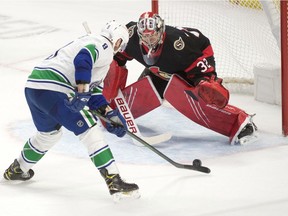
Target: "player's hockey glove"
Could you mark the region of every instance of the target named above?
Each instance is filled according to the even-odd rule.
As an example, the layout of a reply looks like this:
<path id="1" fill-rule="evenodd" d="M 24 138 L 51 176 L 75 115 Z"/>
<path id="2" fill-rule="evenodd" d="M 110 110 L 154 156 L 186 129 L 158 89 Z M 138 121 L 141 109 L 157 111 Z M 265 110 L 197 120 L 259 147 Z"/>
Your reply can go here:
<path id="1" fill-rule="evenodd" d="M 126 122 L 124 118 L 120 113 L 118 109 L 113 109 L 115 110 L 108 111 L 105 116 L 108 119 L 112 121 L 117 124 L 106 123 L 106 127 L 107 131 L 114 134 L 119 137 L 123 137 L 126 133 L 126 129 L 127 127 Z"/>
<path id="2" fill-rule="evenodd" d="M 82 93 L 75 92 L 75 95 L 71 101 L 70 101 L 67 99 L 64 100 L 64 102 L 65 106 L 69 108 L 71 111 L 75 113 L 81 111 L 87 104 L 91 96 L 91 94 L 90 92 L 86 92 Z"/>

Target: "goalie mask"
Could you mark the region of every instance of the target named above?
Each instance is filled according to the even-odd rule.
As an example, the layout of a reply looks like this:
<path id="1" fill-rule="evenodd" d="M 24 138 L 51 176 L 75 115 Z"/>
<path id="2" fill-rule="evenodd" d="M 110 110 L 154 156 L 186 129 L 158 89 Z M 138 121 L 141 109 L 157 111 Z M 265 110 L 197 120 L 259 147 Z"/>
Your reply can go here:
<path id="1" fill-rule="evenodd" d="M 114 54 L 115 54 L 120 51 L 123 51 L 128 43 L 129 37 L 128 31 L 125 25 L 118 24 L 115 20 L 111 20 L 113 21 L 108 22 L 102 29 L 100 34 L 109 40 L 112 44 L 114 50 Z"/>
<path id="2" fill-rule="evenodd" d="M 155 63 L 159 57 L 162 46 L 159 46 L 163 43 L 163 39 L 165 30 L 165 26 L 164 21 L 159 15 L 152 12 L 144 12 L 140 17 L 137 23 L 137 31 L 139 38 L 139 42 L 141 46 L 143 56 L 146 63 L 150 65 Z M 149 50 L 146 52 L 144 51 L 142 45 L 146 46 Z"/>

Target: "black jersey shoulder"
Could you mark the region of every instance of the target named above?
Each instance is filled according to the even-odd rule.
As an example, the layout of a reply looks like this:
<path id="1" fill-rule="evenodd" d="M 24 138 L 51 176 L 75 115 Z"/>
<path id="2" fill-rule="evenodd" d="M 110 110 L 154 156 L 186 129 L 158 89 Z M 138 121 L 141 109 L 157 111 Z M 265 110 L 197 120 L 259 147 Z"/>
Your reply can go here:
<path id="1" fill-rule="evenodd" d="M 170 41 L 182 41 L 186 44 L 193 47 L 199 47 L 200 49 L 204 49 L 208 46 L 210 45 L 210 41 L 206 36 L 201 33 L 201 31 L 195 28 L 185 27 L 174 27 L 166 25 L 166 39 Z M 181 43 L 178 44 L 181 45 Z M 174 45 L 177 46 L 177 44 Z"/>

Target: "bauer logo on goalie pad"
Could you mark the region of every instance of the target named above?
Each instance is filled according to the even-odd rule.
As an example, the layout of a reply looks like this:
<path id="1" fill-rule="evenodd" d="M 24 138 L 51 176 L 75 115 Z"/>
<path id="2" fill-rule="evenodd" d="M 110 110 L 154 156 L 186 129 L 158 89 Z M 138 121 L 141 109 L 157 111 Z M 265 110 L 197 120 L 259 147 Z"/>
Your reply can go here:
<path id="1" fill-rule="evenodd" d="M 137 133 L 138 132 L 133 120 L 129 111 L 129 109 L 126 104 L 123 100 L 122 98 L 115 98 L 115 100 L 114 100 L 118 108 L 120 109 L 121 113 L 125 120 L 128 128 L 130 132 L 135 133 Z"/>

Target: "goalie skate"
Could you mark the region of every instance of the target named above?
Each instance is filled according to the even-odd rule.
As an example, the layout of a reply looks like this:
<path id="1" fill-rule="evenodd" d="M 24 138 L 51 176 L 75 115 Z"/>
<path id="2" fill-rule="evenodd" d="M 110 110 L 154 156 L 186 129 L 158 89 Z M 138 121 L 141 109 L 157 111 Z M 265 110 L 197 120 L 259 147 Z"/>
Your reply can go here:
<path id="1" fill-rule="evenodd" d="M 244 128 L 241 131 L 237 137 L 236 142 L 240 144 L 241 145 L 245 145 L 250 144 L 258 140 L 257 128 L 255 124 L 252 121 L 252 116 L 250 119 L 250 122 L 246 124 Z"/>
<path id="2" fill-rule="evenodd" d="M 255 134 L 247 136 L 246 136 L 238 140 L 238 143 L 241 145 L 246 145 L 256 142 L 258 140 L 258 136 Z"/>

